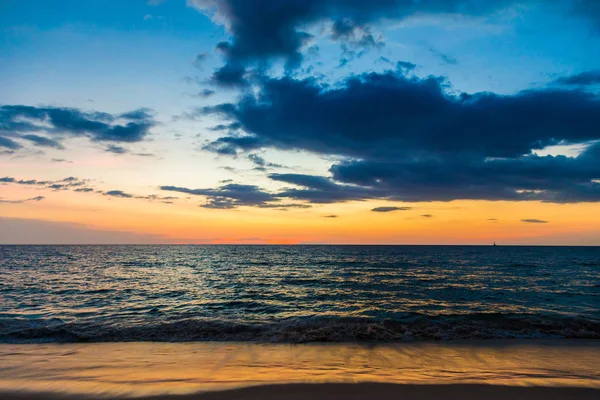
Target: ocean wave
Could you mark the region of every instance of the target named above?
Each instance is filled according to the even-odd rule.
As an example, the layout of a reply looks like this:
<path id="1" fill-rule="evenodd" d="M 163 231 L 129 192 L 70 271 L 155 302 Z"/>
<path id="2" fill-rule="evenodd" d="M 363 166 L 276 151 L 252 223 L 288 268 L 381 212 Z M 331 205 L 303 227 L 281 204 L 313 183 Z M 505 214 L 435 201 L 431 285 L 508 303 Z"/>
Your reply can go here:
<path id="1" fill-rule="evenodd" d="M 600 321 L 579 318 L 522 314 L 491 314 L 480 314 L 440 316 L 412 315 L 399 320 L 378 320 L 363 318 L 297 318 L 259 323 L 246 323 L 218 320 L 193 319 L 147 324 L 138 324 L 130 326 L 116 325 L 101 326 L 91 324 L 59 321 L 55 319 L 28 321 L 17 319 L 3 319 L 0 323 L 0 342 L 21 343 L 44 342 L 120 342 L 143 341 L 176 342 L 209 341 L 242 341 L 282 343 L 331 342 L 378 342 L 483 339 L 538 338 L 563 338 L 600 339 Z"/>

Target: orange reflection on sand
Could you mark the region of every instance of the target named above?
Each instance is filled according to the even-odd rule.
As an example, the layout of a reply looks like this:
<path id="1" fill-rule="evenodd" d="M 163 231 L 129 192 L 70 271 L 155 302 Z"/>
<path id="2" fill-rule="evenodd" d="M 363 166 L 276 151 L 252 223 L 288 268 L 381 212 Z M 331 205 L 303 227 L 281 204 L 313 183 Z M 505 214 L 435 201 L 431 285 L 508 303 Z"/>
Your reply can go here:
<path id="1" fill-rule="evenodd" d="M 600 372 L 597 367 L 597 361 L 600 357 L 600 343 L 592 341 L 569 342 L 514 341 L 510 342 L 393 344 L 370 346 L 354 344 L 316 345 L 278 345 L 243 343 L 133 343 L 46 345 L 0 345 L 0 359 L 2 363 L 0 378 L 0 390 L 56 391 L 83 394 L 124 394 L 134 396 L 169 393 L 185 393 L 275 383 L 360 382 L 374 382 L 428 384 L 478 383 L 519 386 L 527 385 L 556 386 L 600 387 Z"/>

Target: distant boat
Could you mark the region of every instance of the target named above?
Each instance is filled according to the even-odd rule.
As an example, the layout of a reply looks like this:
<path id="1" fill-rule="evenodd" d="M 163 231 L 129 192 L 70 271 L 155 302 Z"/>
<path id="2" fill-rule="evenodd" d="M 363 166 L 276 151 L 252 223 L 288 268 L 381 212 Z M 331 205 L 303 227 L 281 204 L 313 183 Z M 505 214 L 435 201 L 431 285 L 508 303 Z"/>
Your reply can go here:
<path id="1" fill-rule="evenodd" d="M 494 240 L 493 247 L 497 247 L 497 245 L 495 241 Z"/>

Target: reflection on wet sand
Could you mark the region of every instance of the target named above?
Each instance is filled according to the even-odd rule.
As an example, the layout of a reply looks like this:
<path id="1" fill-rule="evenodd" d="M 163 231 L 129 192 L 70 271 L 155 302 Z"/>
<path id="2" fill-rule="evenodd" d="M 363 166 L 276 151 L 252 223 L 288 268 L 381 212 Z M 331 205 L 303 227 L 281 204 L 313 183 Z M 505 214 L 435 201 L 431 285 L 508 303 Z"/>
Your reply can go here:
<path id="1" fill-rule="evenodd" d="M 369 382 L 408 384 L 477 384 L 523 386 L 560 386 L 600 388 L 600 373 L 597 362 L 600 358 L 600 341 L 508 341 L 502 342 L 406 343 L 368 346 L 356 344 L 318 344 L 296 345 L 237 343 L 135 343 L 0 345 L 0 390 L 7 392 L 18 390 L 41 392 L 64 392 L 73 394 L 138 395 L 178 394 L 282 383 L 346 383 Z"/>

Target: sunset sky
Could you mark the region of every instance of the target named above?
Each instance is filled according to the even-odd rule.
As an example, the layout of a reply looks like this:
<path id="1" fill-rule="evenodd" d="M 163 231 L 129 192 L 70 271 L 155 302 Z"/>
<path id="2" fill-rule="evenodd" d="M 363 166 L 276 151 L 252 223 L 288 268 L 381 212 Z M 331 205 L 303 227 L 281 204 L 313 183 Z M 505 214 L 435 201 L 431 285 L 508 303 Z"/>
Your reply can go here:
<path id="1" fill-rule="evenodd" d="M 143 0 L 1 0 L 0 5 L 0 243 L 338 243 L 361 244 L 491 244 L 600 245 L 600 1 L 592 0 Z"/>

